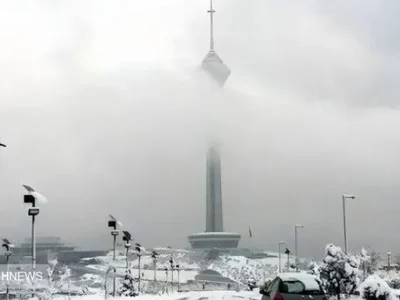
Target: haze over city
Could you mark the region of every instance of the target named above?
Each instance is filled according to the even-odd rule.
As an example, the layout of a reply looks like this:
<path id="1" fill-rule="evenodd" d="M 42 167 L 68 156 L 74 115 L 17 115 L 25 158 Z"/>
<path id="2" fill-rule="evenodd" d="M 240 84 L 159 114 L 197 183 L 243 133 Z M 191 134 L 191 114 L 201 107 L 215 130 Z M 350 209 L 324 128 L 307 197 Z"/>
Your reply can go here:
<path id="1" fill-rule="evenodd" d="M 396 1 L 319 2 L 215 0 L 215 48 L 232 71 L 223 91 L 216 93 L 198 73 L 198 68 L 209 47 L 207 3 L 198 1 L 97 1 L 22 1 L 24 9 L 16 1 L 1 2 L 0 14 L 2 46 L 0 50 L 0 141 L 8 145 L 0 151 L 1 232 L 19 239 L 29 236 L 29 219 L 22 203 L 22 183 L 28 183 L 44 193 L 50 202 L 42 208 L 36 229 L 42 235 L 57 235 L 77 245 L 90 248 L 109 247 L 108 214 L 116 215 L 142 245 L 187 247 L 187 234 L 205 230 L 205 155 L 211 131 L 216 133 L 221 143 L 224 229 L 242 233 L 241 246 L 254 246 L 274 250 L 278 240 L 287 240 L 293 248 L 293 225 L 300 222 L 305 227 L 300 234 L 300 256 L 323 256 L 323 246 L 330 242 L 343 244 L 341 196 L 344 192 L 358 196 L 347 204 L 349 249 L 370 246 L 380 251 L 400 252 L 395 236 L 398 227 L 397 212 L 400 208 L 399 160 L 400 138 L 395 130 L 400 127 L 398 104 L 399 90 L 395 81 L 398 76 L 397 40 L 399 23 L 395 16 L 400 4 Z M 248 237 L 249 225 L 253 233 L 252 242 Z"/>

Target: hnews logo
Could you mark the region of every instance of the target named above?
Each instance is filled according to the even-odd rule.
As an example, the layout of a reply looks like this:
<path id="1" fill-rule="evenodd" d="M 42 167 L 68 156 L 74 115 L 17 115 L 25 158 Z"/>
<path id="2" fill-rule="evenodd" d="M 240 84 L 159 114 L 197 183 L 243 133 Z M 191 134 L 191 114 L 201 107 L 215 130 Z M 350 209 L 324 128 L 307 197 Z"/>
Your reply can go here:
<path id="1" fill-rule="evenodd" d="M 9 271 L 10 272 L 0 272 L 0 277 L 1 281 L 31 281 L 42 280 L 44 277 L 42 272 L 33 272 L 17 271 L 13 272 Z"/>

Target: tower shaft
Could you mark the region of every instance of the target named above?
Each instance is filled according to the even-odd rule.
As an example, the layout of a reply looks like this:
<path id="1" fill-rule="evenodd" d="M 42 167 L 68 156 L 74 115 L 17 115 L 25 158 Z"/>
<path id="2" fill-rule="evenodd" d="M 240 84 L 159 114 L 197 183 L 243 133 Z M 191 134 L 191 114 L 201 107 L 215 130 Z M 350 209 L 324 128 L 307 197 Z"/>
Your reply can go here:
<path id="1" fill-rule="evenodd" d="M 222 195 L 221 172 L 221 161 L 219 151 L 215 147 L 210 147 L 207 153 L 206 183 L 206 191 L 207 195 L 206 204 L 206 232 L 223 232 L 223 224 L 222 201 Z"/>

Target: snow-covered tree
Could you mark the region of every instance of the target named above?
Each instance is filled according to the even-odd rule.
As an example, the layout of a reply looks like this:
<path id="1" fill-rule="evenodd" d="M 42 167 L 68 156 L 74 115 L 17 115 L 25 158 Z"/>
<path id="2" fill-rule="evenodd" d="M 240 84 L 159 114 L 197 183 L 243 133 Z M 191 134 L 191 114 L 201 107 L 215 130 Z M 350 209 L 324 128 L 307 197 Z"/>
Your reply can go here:
<path id="1" fill-rule="evenodd" d="M 361 297 L 366 300 L 392 300 L 396 299 L 396 298 L 392 290 L 385 281 L 376 275 L 371 275 L 360 285 L 359 289 Z"/>
<path id="2" fill-rule="evenodd" d="M 396 270 L 380 270 L 375 274 L 377 275 L 385 281 L 391 288 L 396 289 L 400 289 L 400 273 Z"/>
<path id="3" fill-rule="evenodd" d="M 314 275 L 318 277 L 320 277 L 320 268 L 321 268 L 318 264 L 317 262 L 313 261 L 309 263 L 308 268 L 308 273 Z"/>
<path id="4" fill-rule="evenodd" d="M 42 299 L 52 299 L 54 294 L 58 293 L 61 289 L 70 292 L 70 279 L 71 273 L 70 269 L 66 266 L 60 266 L 58 263 L 57 257 L 48 261 L 47 272 L 47 278 L 48 282 L 46 290 L 40 295 Z"/>
<path id="5" fill-rule="evenodd" d="M 400 253 L 399 253 L 395 255 L 394 258 L 394 263 L 398 266 L 400 266 Z"/>
<path id="6" fill-rule="evenodd" d="M 126 273 L 121 286 L 118 293 L 120 296 L 133 297 L 138 296 L 138 292 L 135 283 L 135 279 L 132 275 L 131 270 L 128 270 Z"/>
<path id="7" fill-rule="evenodd" d="M 360 265 L 362 272 L 367 275 L 373 274 L 376 271 L 378 270 L 378 266 L 380 261 L 381 261 L 381 257 L 380 253 L 372 249 L 368 249 L 363 248 L 361 249 L 360 258 L 361 263 Z"/>
<path id="8" fill-rule="evenodd" d="M 354 293 L 357 287 L 359 270 L 359 261 L 356 257 L 347 255 L 342 252 L 341 248 L 329 243 L 326 247 L 326 256 L 320 269 L 320 276 L 325 290 L 328 295 L 336 296 L 339 300 L 341 294 L 349 295 Z"/>

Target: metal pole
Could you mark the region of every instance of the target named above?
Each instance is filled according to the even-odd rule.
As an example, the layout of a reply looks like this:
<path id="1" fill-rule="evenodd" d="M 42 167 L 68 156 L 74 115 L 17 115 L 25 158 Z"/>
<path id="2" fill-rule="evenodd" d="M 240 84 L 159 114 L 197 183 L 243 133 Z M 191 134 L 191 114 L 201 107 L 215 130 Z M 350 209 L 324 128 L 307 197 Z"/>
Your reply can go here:
<path id="1" fill-rule="evenodd" d="M 166 283 L 165 284 L 166 288 L 166 292 L 168 295 L 168 270 L 167 267 L 165 271 L 166 277 Z"/>
<path id="2" fill-rule="evenodd" d="M 295 224 L 295 262 L 296 272 L 298 272 L 298 244 L 297 231 L 297 227 Z"/>
<path id="3" fill-rule="evenodd" d="M 287 272 L 290 272 L 290 255 L 288 252 L 287 257 Z"/>
<path id="4" fill-rule="evenodd" d="M 128 253 L 129 248 L 127 246 L 126 249 L 126 270 L 128 275 L 129 268 Z"/>
<path id="5" fill-rule="evenodd" d="M 139 253 L 138 260 L 138 292 L 140 292 L 141 275 L 141 256 Z"/>
<path id="6" fill-rule="evenodd" d="M 171 271 L 171 291 L 173 294 L 174 289 L 174 285 L 173 287 L 174 283 L 174 269 L 172 266 Z"/>
<path id="7" fill-rule="evenodd" d="M 35 234 L 35 215 L 32 215 L 32 270 L 34 274 L 36 267 L 36 251 Z"/>
<path id="8" fill-rule="evenodd" d="M 9 300 L 9 259 L 10 253 L 5 254 L 7 255 L 7 289 L 6 287 L 7 300 Z"/>
<path id="9" fill-rule="evenodd" d="M 342 195 L 343 213 L 343 220 L 344 238 L 344 248 L 346 256 L 348 254 L 347 237 L 346 219 L 346 213 L 345 202 L 346 198 L 345 195 Z"/>
<path id="10" fill-rule="evenodd" d="M 388 271 L 390 268 L 391 254 L 391 253 L 389 250 L 387 254 L 388 256 Z"/>
<path id="11" fill-rule="evenodd" d="M 179 267 L 177 271 L 178 273 L 178 293 L 180 290 L 180 278 L 179 273 L 180 275 L 180 270 Z"/>
<path id="12" fill-rule="evenodd" d="M 278 245 L 278 249 L 279 255 L 278 253 L 279 259 L 278 272 L 281 273 L 281 243 L 279 243 Z"/>
<path id="13" fill-rule="evenodd" d="M 70 300 L 71 296 L 70 285 L 70 277 L 69 276 L 71 275 L 68 275 L 68 300 Z"/>
<path id="14" fill-rule="evenodd" d="M 157 268 L 156 265 L 156 258 L 153 259 L 154 267 L 154 281 L 156 281 Z"/>
<path id="15" fill-rule="evenodd" d="M 113 297 L 117 296 L 116 295 L 116 268 L 115 264 L 116 260 L 116 235 L 113 235 L 113 254 L 114 270 L 113 287 Z"/>

